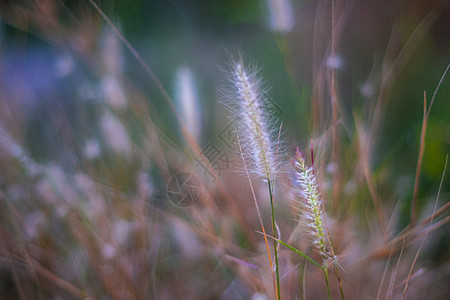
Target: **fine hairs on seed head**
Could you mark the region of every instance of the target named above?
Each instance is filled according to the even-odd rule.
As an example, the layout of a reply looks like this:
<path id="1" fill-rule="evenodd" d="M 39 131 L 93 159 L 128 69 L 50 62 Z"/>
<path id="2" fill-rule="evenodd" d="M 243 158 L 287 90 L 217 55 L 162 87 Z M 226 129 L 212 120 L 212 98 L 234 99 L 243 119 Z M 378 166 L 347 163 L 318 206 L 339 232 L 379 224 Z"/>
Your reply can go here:
<path id="1" fill-rule="evenodd" d="M 258 71 L 254 68 L 247 68 L 244 63 L 242 57 L 231 61 L 230 65 L 230 69 L 227 74 L 229 85 L 224 91 L 227 98 L 226 104 L 233 114 L 237 121 L 239 137 L 243 145 L 243 151 L 249 162 L 253 173 L 265 180 L 274 180 L 277 172 L 279 168 L 277 164 L 277 138 L 278 132 L 271 115 L 267 112 L 268 100 L 264 95 L 265 91 L 262 87 L 262 83 L 258 76 Z"/>
<path id="2" fill-rule="evenodd" d="M 301 203 L 304 208 L 304 216 L 313 239 L 313 244 L 321 255 L 325 264 L 329 259 L 335 257 L 326 237 L 326 232 L 323 219 L 323 214 L 317 180 L 312 167 L 307 166 L 303 155 L 297 146 L 295 153 L 294 170 L 294 184 L 297 194 L 305 201 Z"/>

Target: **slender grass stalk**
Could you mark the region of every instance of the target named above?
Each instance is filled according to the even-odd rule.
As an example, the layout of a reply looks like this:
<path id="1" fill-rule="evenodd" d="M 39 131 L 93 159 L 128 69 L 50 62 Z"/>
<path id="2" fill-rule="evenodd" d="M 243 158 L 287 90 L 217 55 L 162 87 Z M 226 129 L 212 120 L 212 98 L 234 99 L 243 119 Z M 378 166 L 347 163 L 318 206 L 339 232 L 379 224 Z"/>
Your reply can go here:
<path id="1" fill-rule="evenodd" d="M 264 225 L 262 219 L 258 203 L 256 197 L 256 196 L 246 163 L 245 158 L 243 154 L 239 136 L 238 134 L 237 139 L 237 140 L 242 161 L 243 161 L 244 169 L 248 178 L 251 191 L 255 205 L 258 217 L 262 231 L 264 235 L 264 239 L 268 256 L 269 262 L 269 263 L 271 270 L 275 291 L 276 295 L 278 292 L 276 288 L 276 281 L 273 272 L 273 264 L 271 255 L 268 242 L 267 236 Z"/>
<path id="2" fill-rule="evenodd" d="M 410 225 L 413 227 L 416 221 L 416 217 L 417 213 L 416 214 L 417 201 L 419 190 L 420 176 L 423 158 L 423 156 L 425 149 L 425 142 L 428 120 L 430 115 L 431 109 L 435 99 L 437 93 L 440 87 L 442 82 L 446 75 L 450 67 L 450 64 L 448 64 L 439 81 L 433 95 L 428 108 L 427 107 L 427 103 L 426 94 L 424 91 L 424 106 L 422 127 L 421 131 L 420 140 L 420 146 L 418 156 L 414 185 L 413 191 L 413 195 L 411 209 L 411 218 Z"/>
<path id="3" fill-rule="evenodd" d="M 273 191 L 273 186 L 277 170 L 277 163 L 276 159 L 277 153 L 273 150 L 278 149 L 279 141 L 275 144 L 273 141 L 277 133 L 274 129 L 276 127 L 269 127 L 270 115 L 264 113 L 264 109 L 267 101 L 261 88 L 261 82 L 258 78 L 255 70 L 248 72 L 244 65 L 242 58 L 240 58 L 231 63 L 231 69 L 229 73 L 229 80 L 232 85 L 232 89 L 223 91 L 230 98 L 230 102 L 227 106 L 240 121 L 238 124 L 238 130 L 239 136 L 243 138 L 243 154 L 248 157 L 248 161 L 252 163 L 253 172 L 267 182 L 268 186 L 271 210 L 272 226 L 273 236 L 278 237 L 275 214 Z M 276 298 L 280 300 L 280 282 L 277 243 L 274 239 L 274 248 L 276 280 Z"/>
<path id="4" fill-rule="evenodd" d="M 432 217 L 429 222 L 427 229 L 415 256 L 411 266 L 401 298 L 402 300 L 405 299 L 406 293 L 408 289 L 409 283 L 411 276 L 419 255 L 426 239 L 428 235 L 431 230 L 431 226 L 433 222 L 433 217 Z M 432 215 L 435 213 L 440 195 L 445 175 L 447 167 L 448 158 L 448 154 L 447 153 L 445 160 L 444 167 L 439 186 L 433 209 L 433 211 Z"/>
<path id="5" fill-rule="evenodd" d="M 385 299 L 387 300 L 391 298 L 393 293 L 395 282 L 395 281 L 399 267 L 403 252 L 405 244 L 405 238 L 403 238 L 403 241 L 399 257 L 398 257 L 396 266 L 393 271 L 391 275 L 391 278 L 389 284 L 388 290 L 387 290 Z"/>
<path id="6" fill-rule="evenodd" d="M 326 264 L 321 265 L 313 259 L 299 250 L 292 246 L 275 237 L 269 236 L 271 238 L 275 241 L 285 246 L 292 251 L 297 254 L 306 259 L 310 262 L 312 263 L 323 271 L 324 271 L 326 283 L 328 299 L 331 299 L 331 294 L 330 290 L 329 283 L 328 269 Z M 344 298 L 342 287 L 340 283 L 340 285 L 341 296 L 343 300 Z M 262 234 L 266 235 L 265 233 Z"/>
<path id="7" fill-rule="evenodd" d="M 305 263 L 303 267 L 302 278 L 302 293 L 303 299 L 306 299 L 306 270 L 307 266 Z"/>
<path id="8" fill-rule="evenodd" d="M 331 162 L 335 165 L 339 166 L 339 161 L 340 141 L 338 138 L 338 121 L 340 114 L 340 101 L 339 96 L 337 91 L 336 76 L 336 65 L 330 66 L 331 77 L 331 81 L 329 91 L 331 99 L 332 117 L 332 145 Z M 337 58 L 336 51 L 337 36 L 336 35 L 336 25 L 335 0 L 331 0 L 331 5 L 331 53 L 329 58 Z M 337 206 L 337 200 L 341 192 L 340 188 L 342 185 L 341 181 L 342 177 L 339 171 L 333 172 L 332 177 L 332 196 L 333 210 L 335 213 Z"/>
<path id="9" fill-rule="evenodd" d="M 338 281 L 339 289 L 341 297 L 342 300 L 345 300 L 345 297 L 343 288 L 341 278 L 339 273 L 339 269 L 336 265 L 336 272 Z"/>
<path id="10" fill-rule="evenodd" d="M 272 227 L 273 233 L 276 238 L 278 238 L 278 233 L 276 229 L 275 215 L 274 211 L 273 198 L 271 182 L 272 181 L 268 180 L 268 185 L 270 201 L 272 217 Z M 278 255 L 278 251 L 277 249 L 278 245 L 276 240 L 274 240 L 273 243 L 274 247 L 275 265 L 276 270 L 277 290 L 277 294 L 279 298 L 280 296 L 280 287 L 279 272 Z"/>
<path id="11" fill-rule="evenodd" d="M 326 284 L 327 292 L 327 298 L 330 299 L 331 299 L 331 295 L 329 282 L 328 269 L 327 267 L 324 267 L 324 271 Z"/>

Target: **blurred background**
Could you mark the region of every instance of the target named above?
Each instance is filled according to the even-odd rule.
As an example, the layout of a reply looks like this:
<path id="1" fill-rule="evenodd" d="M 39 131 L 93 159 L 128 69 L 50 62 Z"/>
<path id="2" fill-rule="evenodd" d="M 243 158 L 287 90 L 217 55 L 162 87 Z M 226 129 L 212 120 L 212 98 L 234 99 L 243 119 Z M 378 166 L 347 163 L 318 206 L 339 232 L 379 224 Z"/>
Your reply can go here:
<path id="1" fill-rule="evenodd" d="M 256 217 L 245 178 L 236 145 L 230 140 L 232 119 L 222 102 L 230 84 L 225 81 L 231 56 L 241 53 L 248 65 L 257 68 L 286 140 L 285 166 L 280 177 L 280 227 L 287 239 L 297 222 L 290 194 L 284 190 L 289 184 L 289 160 L 297 144 L 309 155 L 310 141 L 314 140 L 315 162 L 332 222 L 352 223 L 362 242 L 375 236 L 372 246 L 382 244 L 373 199 L 378 199 L 391 240 L 433 214 L 433 208 L 450 145 L 450 76 L 443 79 L 430 110 L 424 142 L 420 140 L 424 114 L 424 91 L 428 106 L 450 60 L 450 1 L 335 0 L 333 9 L 329 0 L 279 1 L 212 1 L 150 0 L 94 2 L 113 23 L 109 24 L 91 1 L 34 0 L 22 1 L 1 1 L 0 6 L 0 135 L 1 241 L 0 297 L 29 299 L 32 294 L 44 297 L 122 299 L 130 298 L 175 299 L 181 295 L 191 299 L 270 299 L 270 276 L 244 276 L 243 263 L 259 265 L 265 259 Z M 448 207 L 436 215 L 436 232 L 423 255 L 428 279 L 440 283 L 450 280 Z M 189 183 L 189 201 L 202 203 L 199 212 L 170 204 L 171 180 L 181 180 L 179 174 L 194 175 Z M 390 285 L 377 280 L 373 289 L 368 275 L 353 282 L 354 271 L 343 286 L 350 290 L 361 285 L 361 292 L 348 293 L 358 300 L 364 295 L 376 295 L 377 289 Z M 438 208 L 448 205 L 450 182 L 446 176 L 441 187 Z M 414 190 L 420 145 L 424 150 L 416 194 Z M 294 298 L 302 288 L 288 280 L 284 289 Z M 433 289 L 436 300 L 448 293 L 448 288 Z M 388 247 L 386 261 L 399 253 Z M 186 260 L 190 261 L 178 274 L 177 266 Z M 186 192 L 175 188 L 175 200 Z M 416 299 L 427 292 L 422 284 Z M 344 250 L 345 236 L 337 246 Z M 324 292 L 321 281 L 316 296 Z"/>

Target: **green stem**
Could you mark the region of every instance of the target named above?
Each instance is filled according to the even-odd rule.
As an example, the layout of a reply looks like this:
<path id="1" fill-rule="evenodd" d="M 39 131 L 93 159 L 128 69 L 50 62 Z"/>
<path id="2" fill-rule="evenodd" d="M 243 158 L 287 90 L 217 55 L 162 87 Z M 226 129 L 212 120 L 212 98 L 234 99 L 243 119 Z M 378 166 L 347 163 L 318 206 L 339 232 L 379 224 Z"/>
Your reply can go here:
<path id="1" fill-rule="evenodd" d="M 341 299 L 344 300 L 345 300 L 344 292 L 343 289 L 341 280 L 339 272 L 339 270 L 336 266 L 336 270 L 338 281 L 340 291 Z"/>
<path id="2" fill-rule="evenodd" d="M 298 250 L 294 247 L 278 239 L 277 240 L 278 242 L 306 259 L 324 271 L 326 282 L 328 299 L 331 299 L 331 296 L 329 284 L 328 270 L 326 266 L 323 266 L 302 252 Z M 342 286 L 340 283 L 340 288 L 341 296 L 342 300 L 344 300 L 344 296 Z"/>
<path id="3" fill-rule="evenodd" d="M 328 271 L 327 267 L 324 267 L 325 279 L 326 280 L 327 294 L 329 300 L 331 299 L 331 295 L 329 283 Z"/>
<path id="4" fill-rule="evenodd" d="M 275 238 L 273 242 L 274 246 L 275 265 L 276 271 L 277 291 L 278 299 L 280 300 L 281 299 L 280 294 L 280 289 L 279 270 L 277 244 L 278 234 L 276 229 L 275 216 L 273 201 L 272 188 L 271 181 L 269 178 L 268 183 L 269 193 L 271 209 L 272 217 L 272 226 L 273 234 Z"/>

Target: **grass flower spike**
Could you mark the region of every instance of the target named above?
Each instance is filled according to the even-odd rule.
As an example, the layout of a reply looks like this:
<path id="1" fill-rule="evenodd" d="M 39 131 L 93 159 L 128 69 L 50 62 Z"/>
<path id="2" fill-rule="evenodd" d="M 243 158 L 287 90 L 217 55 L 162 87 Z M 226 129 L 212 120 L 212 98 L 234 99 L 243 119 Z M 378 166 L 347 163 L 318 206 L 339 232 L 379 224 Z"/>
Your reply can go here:
<path id="1" fill-rule="evenodd" d="M 271 140 L 272 133 L 269 129 L 268 122 L 268 118 L 264 113 L 264 107 L 266 100 L 263 96 L 260 90 L 260 82 L 256 77 L 256 72 L 247 72 L 241 59 L 232 66 L 231 80 L 234 86 L 235 94 L 233 97 L 239 104 L 239 108 L 236 114 L 240 121 L 240 136 L 249 152 L 250 160 L 253 164 L 255 173 L 269 181 L 274 180 L 277 168 L 276 163 L 276 156 L 273 150 L 274 146 Z"/>
<path id="2" fill-rule="evenodd" d="M 248 72 L 245 68 L 243 61 L 240 59 L 235 61 L 232 65 L 230 80 L 233 86 L 232 91 L 234 91 L 231 98 L 232 102 L 230 106 L 238 119 L 238 134 L 244 145 L 244 153 L 253 165 L 254 172 L 260 177 L 267 181 L 271 208 L 272 220 L 272 230 L 274 238 L 278 238 L 277 225 L 276 227 L 273 193 L 273 185 L 276 175 L 277 168 L 276 157 L 274 150 L 275 146 L 271 139 L 274 135 L 273 127 L 269 127 L 270 115 L 264 113 L 264 106 L 268 104 L 263 92 L 261 90 L 261 83 L 257 76 L 257 71 Z M 277 243 L 274 239 L 275 272 L 276 274 L 276 282 L 275 286 L 276 299 L 280 299 L 280 282 Z M 233 109 L 237 105 L 237 109 Z"/>
<path id="3" fill-rule="evenodd" d="M 295 171 L 295 184 L 299 194 L 305 201 L 304 203 L 305 209 L 305 216 L 308 223 L 308 227 L 311 229 L 311 233 L 314 238 L 313 243 L 324 260 L 324 264 L 331 256 L 331 254 L 325 237 L 324 226 L 322 218 L 322 210 L 316 178 L 313 171 L 313 168 L 306 165 L 303 155 L 297 146 L 295 154 L 295 161 L 294 165 Z"/>

